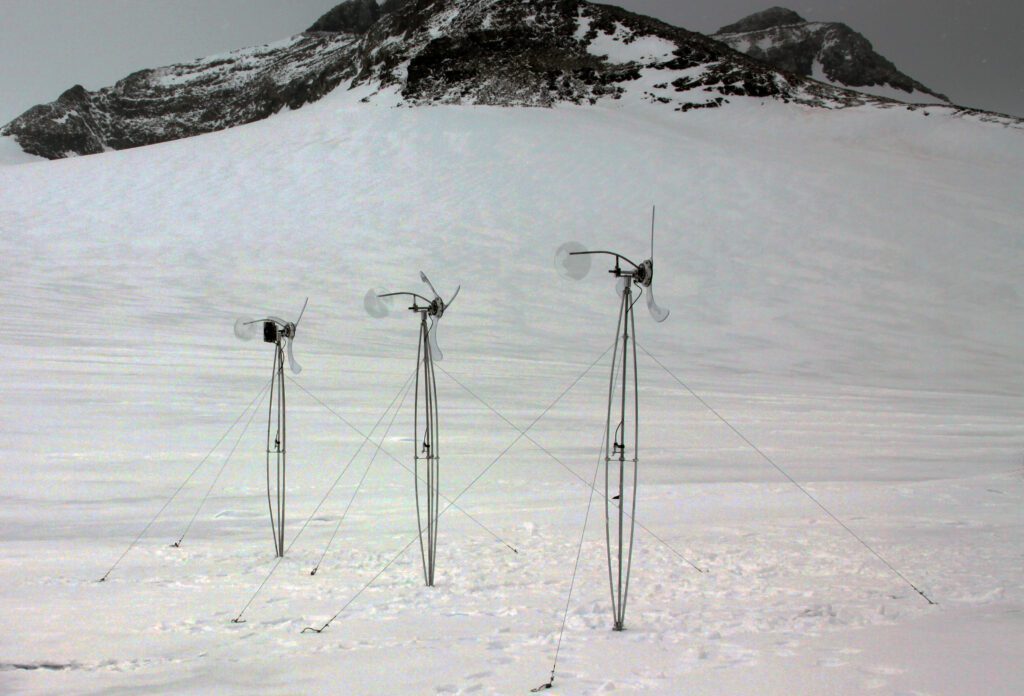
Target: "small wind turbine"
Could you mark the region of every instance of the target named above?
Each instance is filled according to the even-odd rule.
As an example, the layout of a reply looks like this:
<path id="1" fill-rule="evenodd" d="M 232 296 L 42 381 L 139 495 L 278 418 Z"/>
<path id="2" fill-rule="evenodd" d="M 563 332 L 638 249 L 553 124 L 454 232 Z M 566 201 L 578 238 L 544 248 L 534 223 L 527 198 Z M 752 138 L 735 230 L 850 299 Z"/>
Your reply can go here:
<path id="1" fill-rule="evenodd" d="M 290 369 L 297 375 L 302 369 L 293 356 L 293 345 L 297 328 L 308 303 L 308 297 L 294 323 L 272 316 L 261 319 L 238 318 L 234 326 L 234 333 L 239 339 L 248 341 L 257 336 L 261 325 L 263 341 L 275 345 L 268 414 L 266 455 L 267 495 L 269 512 L 276 557 L 284 557 L 284 545 L 286 498 L 286 402 L 284 370 L 284 357 L 286 352 Z M 271 477 L 271 463 L 274 459 L 276 476 L 274 486 Z"/>
<path id="2" fill-rule="evenodd" d="M 413 302 L 407 309 L 420 315 L 420 333 L 418 342 L 414 424 L 414 481 L 419 539 L 425 584 L 429 587 L 433 587 L 435 575 L 440 493 L 439 480 L 439 430 L 437 392 L 433 362 L 444 359 L 436 338 L 439 322 L 458 294 L 461 285 L 447 302 L 443 301 L 425 274 L 421 271 L 420 278 L 430 289 L 434 296 L 432 300 L 413 292 L 400 292 L 390 293 L 369 289 L 364 298 L 364 308 L 373 318 L 383 318 L 390 313 L 394 296 L 410 296 Z M 420 493 L 420 462 L 425 464 L 425 492 Z M 424 527 L 427 535 L 424 541 Z M 425 499 L 421 505 L 421 497 Z"/>
<path id="3" fill-rule="evenodd" d="M 633 305 L 645 294 L 647 307 L 656 322 L 663 322 L 670 312 L 656 304 L 653 292 L 654 265 L 653 260 L 654 214 L 652 209 L 651 257 L 638 264 L 613 251 L 589 251 L 578 242 L 567 242 L 558 248 L 554 260 L 560 276 L 578 281 L 589 273 L 592 255 L 602 254 L 614 257 L 614 267 L 608 271 L 616 279 L 619 298 L 619 312 L 609 385 L 604 453 L 605 469 L 605 496 L 606 542 L 614 631 L 624 630 L 635 524 L 639 439 L 639 406 L 637 382 L 636 335 Z M 616 396 L 616 369 L 621 368 L 621 379 Z M 625 513 L 627 505 L 630 509 L 628 522 Z M 630 381 L 632 385 L 631 398 L 629 392 Z M 632 379 L 628 378 L 632 366 Z"/>

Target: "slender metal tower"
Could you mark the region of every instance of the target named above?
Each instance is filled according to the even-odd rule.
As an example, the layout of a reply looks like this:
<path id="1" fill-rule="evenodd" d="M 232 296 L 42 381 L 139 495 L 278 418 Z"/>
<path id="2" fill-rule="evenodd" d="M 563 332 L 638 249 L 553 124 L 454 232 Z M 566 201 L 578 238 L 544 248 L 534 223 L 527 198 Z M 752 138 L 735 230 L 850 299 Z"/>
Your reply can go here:
<path id="1" fill-rule="evenodd" d="M 421 280 L 429 286 L 434 296 L 432 300 L 416 293 L 408 292 L 387 293 L 369 290 L 364 299 L 364 305 L 370 315 L 378 318 L 389 315 L 392 297 L 410 296 L 413 303 L 407 308 L 419 316 L 420 322 L 418 346 L 414 416 L 414 488 L 423 573 L 426 586 L 434 587 L 440 505 L 440 458 L 438 405 L 434 361 L 444 359 L 435 337 L 438 325 L 445 312 L 458 294 L 461 285 L 445 303 L 422 271 Z"/>
<path id="2" fill-rule="evenodd" d="M 652 258 L 637 264 L 618 253 L 609 251 L 589 251 L 575 241 L 564 244 L 556 252 L 556 266 L 562 276 L 576 280 L 583 278 L 590 271 L 591 255 L 603 254 L 614 257 L 614 267 L 608 272 L 616 279 L 619 298 L 619 312 L 609 381 L 604 452 L 606 544 L 609 582 L 614 631 L 622 631 L 625 625 L 634 535 L 639 463 L 639 406 L 634 305 L 644 294 L 649 311 L 657 322 L 663 322 L 670 313 L 655 303 L 652 286 L 653 276 L 653 218 L 652 214 Z"/>
<path id="3" fill-rule="evenodd" d="M 275 556 L 282 557 L 285 552 L 286 483 L 287 467 L 286 398 L 284 365 L 286 352 L 291 370 L 298 375 L 302 368 L 294 359 L 293 344 L 298 324 L 308 303 L 308 297 L 298 318 L 294 323 L 275 317 L 269 317 L 257 320 L 241 318 L 235 322 L 234 333 L 241 340 L 250 340 L 256 336 L 261 324 L 263 341 L 274 345 L 274 358 L 268 410 L 266 454 L 267 497 Z"/>

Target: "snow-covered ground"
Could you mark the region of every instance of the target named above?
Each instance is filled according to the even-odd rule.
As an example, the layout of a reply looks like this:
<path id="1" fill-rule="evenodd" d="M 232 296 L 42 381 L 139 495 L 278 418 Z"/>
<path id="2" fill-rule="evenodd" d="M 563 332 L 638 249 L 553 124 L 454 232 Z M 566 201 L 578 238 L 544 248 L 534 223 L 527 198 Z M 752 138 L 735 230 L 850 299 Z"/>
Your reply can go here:
<path id="1" fill-rule="evenodd" d="M 611 632 L 601 502 L 595 499 L 554 683 L 559 693 L 1020 694 L 1024 659 L 1024 226 L 1024 132 L 996 125 L 894 109 L 817 110 L 752 100 L 683 115 L 627 100 L 584 109 L 388 108 L 339 93 L 307 108 L 226 132 L 101 156 L 0 166 L 0 293 L 4 306 L 0 458 L 0 689 L 6 693 L 522 693 L 548 679 L 588 495 L 579 478 L 592 478 L 603 426 L 608 359 L 601 361 L 517 443 L 518 433 L 457 384 L 455 378 L 523 430 L 612 343 L 616 296 L 602 266 L 578 284 L 560 279 L 551 267 L 554 248 L 567 239 L 644 258 L 651 203 L 658 204 L 656 293 L 672 314 L 663 325 L 637 313 L 639 341 L 937 603 L 929 606 L 645 356 L 640 357 L 643 422 L 638 520 L 662 541 L 638 529 L 626 633 Z M 296 382 L 334 410 L 334 415 L 295 385 L 289 391 L 289 536 L 296 533 L 362 442 L 337 416 L 368 433 L 413 368 L 417 323 L 412 315 L 376 322 L 362 312 L 366 288 L 418 289 L 421 268 L 446 296 L 463 285 L 441 328 L 442 489 L 451 498 L 491 466 L 458 503 L 518 554 L 455 509 L 442 516 L 437 588 L 424 588 L 414 545 L 320 634 L 299 632 L 329 619 L 416 535 L 411 476 L 385 453 L 378 456 L 317 575 L 309 575 L 374 452 L 366 446 L 245 614 L 246 623 L 232 623 L 273 564 L 264 486 L 262 413 L 256 416 L 180 548 L 168 547 L 181 534 L 242 429 L 240 424 L 104 583 L 96 582 L 266 383 L 273 357 L 264 344 L 236 342 L 230 327 L 240 314 L 293 316 L 310 296 L 295 350 L 304 370 Z M 411 407 L 407 400 L 383 448 L 411 465 Z"/>

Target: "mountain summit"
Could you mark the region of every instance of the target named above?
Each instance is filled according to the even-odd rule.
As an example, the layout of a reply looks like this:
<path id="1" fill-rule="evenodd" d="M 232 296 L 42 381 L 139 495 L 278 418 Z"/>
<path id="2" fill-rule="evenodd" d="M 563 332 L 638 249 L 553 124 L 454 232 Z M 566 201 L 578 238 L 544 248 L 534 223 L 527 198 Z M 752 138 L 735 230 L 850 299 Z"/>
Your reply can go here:
<path id="1" fill-rule="evenodd" d="M 25 152 L 53 159 L 146 145 L 214 131 L 263 119 L 285 108 L 297 109 L 338 88 L 358 90 L 364 100 L 396 105 L 457 104 L 548 107 L 558 103 L 591 104 L 627 97 L 680 112 L 718 107 L 735 98 L 750 97 L 833 107 L 887 102 L 806 79 L 818 64 L 841 85 L 859 83 L 846 75 L 847 65 L 820 47 L 824 36 L 838 36 L 837 25 L 790 24 L 757 30 L 778 33 L 778 44 L 793 45 L 799 57 L 778 63 L 787 73 L 728 47 L 747 43 L 746 34 L 717 35 L 717 40 L 615 7 L 578 0 L 385 0 L 348 0 L 329 11 L 302 33 L 271 44 L 136 73 L 94 92 L 75 85 L 52 103 L 36 106 L 0 129 L 0 135 L 12 136 Z M 793 13 L 768 12 L 770 25 L 800 17 Z M 789 32 L 814 33 L 814 42 L 793 43 Z M 750 50 L 750 55 L 762 59 L 780 52 Z M 805 46 L 819 46 L 806 57 Z M 894 77 L 885 84 L 902 85 Z"/>
<path id="2" fill-rule="evenodd" d="M 837 86 L 908 102 L 949 103 L 948 98 L 899 71 L 892 62 L 877 53 L 868 39 L 845 24 L 833 22 L 809 22 L 792 10 L 780 7 L 773 7 L 744 18 L 735 23 L 723 27 L 711 37 L 749 56 L 776 68 Z"/>
<path id="3" fill-rule="evenodd" d="M 766 10 L 752 14 L 735 23 L 721 28 L 717 33 L 722 34 L 744 33 L 753 32 L 784 26 L 806 23 L 806 20 L 793 10 L 780 7 L 773 7 Z"/>

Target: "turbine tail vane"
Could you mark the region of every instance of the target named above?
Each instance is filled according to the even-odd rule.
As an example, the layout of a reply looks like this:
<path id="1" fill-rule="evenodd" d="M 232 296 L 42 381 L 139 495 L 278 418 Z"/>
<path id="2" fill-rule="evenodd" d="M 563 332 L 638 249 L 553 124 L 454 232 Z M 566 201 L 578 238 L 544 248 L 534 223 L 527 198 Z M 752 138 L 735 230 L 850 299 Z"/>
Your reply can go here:
<path id="1" fill-rule="evenodd" d="M 365 293 L 363 302 L 365 311 L 372 317 L 378 319 L 386 317 L 389 315 L 393 306 L 393 297 L 385 290 L 381 288 L 371 288 Z"/>
<path id="2" fill-rule="evenodd" d="M 592 263 L 591 257 L 586 248 L 578 242 L 568 241 L 561 245 L 556 251 L 554 262 L 557 271 L 561 277 L 572 280 L 581 280 L 589 273 Z"/>

